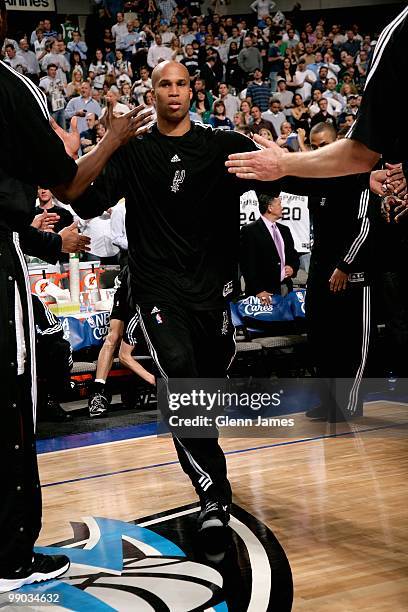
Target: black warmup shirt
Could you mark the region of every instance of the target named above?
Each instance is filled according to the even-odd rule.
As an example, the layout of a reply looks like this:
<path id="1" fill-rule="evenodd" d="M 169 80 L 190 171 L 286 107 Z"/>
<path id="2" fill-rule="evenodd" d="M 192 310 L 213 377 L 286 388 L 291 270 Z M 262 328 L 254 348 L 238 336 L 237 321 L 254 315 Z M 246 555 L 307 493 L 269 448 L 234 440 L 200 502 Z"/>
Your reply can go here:
<path id="1" fill-rule="evenodd" d="M 391 121 L 388 110 L 390 102 L 394 99 L 396 104 L 401 88 L 401 83 L 408 71 L 408 56 L 407 52 L 408 30 L 408 5 L 382 32 L 375 47 L 367 77 L 361 104 L 356 121 L 350 131 L 348 137 L 358 140 L 372 150 L 381 154 L 387 159 L 402 161 L 407 161 L 408 122 L 405 118 L 395 124 Z"/>
<path id="2" fill-rule="evenodd" d="M 192 123 L 191 130 L 181 137 L 170 137 L 161 134 L 155 125 L 149 133 L 140 138 L 135 138 L 117 151 L 93 185 L 72 205 L 82 219 L 98 215 L 122 197 L 126 197 L 126 228 L 129 246 L 129 262 L 133 295 L 137 303 L 177 303 L 195 309 L 215 309 L 224 305 L 224 297 L 232 293 L 232 283 L 237 277 L 239 234 L 239 196 L 253 187 L 250 182 L 241 180 L 228 173 L 224 163 L 230 153 L 257 149 L 255 145 L 247 136 Z M 262 182 L 262 190 L 267 193 L 268 185 Z"/>
<path id="3" fill-rule="evenodd" d="M 323 274 L 330 275 L 336 267 L 348 274 L 355 272 L 367 272 L 371 264 L 371 242 L 369 238 L 371 226 L 371 211 L 374 207 L 370 200 L 379 200 L 369 190 L 369 173 L 326 179 L 304 179 L 292 177 L 286 177 L 283 181 L 283 189 L 290 193 L 308 196 L 308 206 L 310 211 L 313 227 L 313 240 L 312 257 L 314 262 Z"/>
<path id="4" fill-rule="evenodd" d="M 1 136 L 0 157 L 0 227 L 7 230 L 19 232 L 31 222 L 34 216 L 35 201 L 38 184 L 45 188 L 72 181 L 77 171 L 77 165 L 66 153 L 62 142 L 50 126 L 45 95 L 30 81 L 0 61 L 0 132 Z"/>

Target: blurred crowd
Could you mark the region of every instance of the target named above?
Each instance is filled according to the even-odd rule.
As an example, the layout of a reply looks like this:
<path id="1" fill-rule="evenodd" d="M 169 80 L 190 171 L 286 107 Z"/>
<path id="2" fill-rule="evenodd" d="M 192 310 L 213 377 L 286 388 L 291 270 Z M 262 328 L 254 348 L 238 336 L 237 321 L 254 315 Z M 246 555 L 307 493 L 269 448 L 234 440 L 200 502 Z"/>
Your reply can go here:
<path id="1" fill-rule="evenodd" d="M 113 105 L 114 113 L 120 114 L 141 103 L 154 108 L 150 73 L 159 62 L 170 59 L 183 63 L 189 71 L 193 93 L 191 112 L 192 119 L 228 130 L 259 133 L 291 151 L 307 146 L 309 130 L 321 121 L 331 123 L 340 136 L 346 133 L 357 113 L 369 63 L 375 44 L 373 33 L 361 32 L 358 24 L 331 24 L 320 18 L 315 22 L 303 22 L 300 10 L 295 21 L 289 19 L 270 2 L 256 1 L 247 7 L 253 16 L 245 19 L 227 15 L 228 3 L 214 1 L 207 15 L 202 14 L 202 0 L 142 0 L 124 3 L 107 1 L 96 3 L 95 12 L 87 18 L 83 32 L 72 17 L 67 15 L 60 25 L 46 18 L 33 26 L 33 32 L 21 32 L 14 38 L 6 39 L 3 50 L 6 63 L 35 81 L 47 95 L 50 111 L 58 124 L 65 128 L 73 116 L 78 117 L 82 153 L 88 152 L 104 134 L 103 117 L 108 101 Z"/>

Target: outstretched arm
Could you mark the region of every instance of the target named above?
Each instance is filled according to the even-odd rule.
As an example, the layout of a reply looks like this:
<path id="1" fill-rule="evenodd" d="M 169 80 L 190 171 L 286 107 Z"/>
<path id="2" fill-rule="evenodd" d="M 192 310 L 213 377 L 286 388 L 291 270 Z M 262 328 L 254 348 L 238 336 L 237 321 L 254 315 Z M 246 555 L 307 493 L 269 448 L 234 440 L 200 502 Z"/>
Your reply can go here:
<path id="1" fill-rule="evenodd" d="M 114 117 L 112 106 L 109 107 L 106 117 L 107 129 L 105 136 L 92 151 L 77 160 L 78 170 L 75 176 L 69 183 L 53 186 L 52 191 L 61 202 L 70 203 L 76 200 L 96 178 L 100 174 L 110 158 L 117 149 L 128 142 L 133 137 L 146 132 L 146 126 L 151 120 L 151 111 L 141 113 L 145 105 L 141 105 L 125 114 L 118 117 Z M 51 125 L 64 143 L 67 152 L 72 158 L 79 147 L 79 135 L 75 125 L 73 130 L 69 133 L 64 131 L 55 122 Z"/>
<path id="2" fill-rule="evenodd" d="M 289 154 L 274 143 L 254 134 L 254 141 L 263 146 L 264 150 L 231 154 L 226 164 L 230 173 L 236 174 L 238 178 L 253 180 L 270 181 L 279 179 L 285 176 L 294 176 L 314 178 L 326 178 L 367 172 L 371 170 L 380 158 L 379 154 L 369 149 L 357 140 L 344 139 L 314 151 Z"/>

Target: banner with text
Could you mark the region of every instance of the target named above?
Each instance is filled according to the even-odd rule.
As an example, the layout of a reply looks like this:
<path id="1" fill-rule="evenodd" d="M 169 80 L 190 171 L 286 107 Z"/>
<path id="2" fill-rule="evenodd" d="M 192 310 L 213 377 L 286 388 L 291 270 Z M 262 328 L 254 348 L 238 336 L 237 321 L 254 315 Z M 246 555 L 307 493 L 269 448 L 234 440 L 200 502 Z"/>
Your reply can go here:
<path id="1" fill-rule="evenodd" d="M 12 11 L 31 11 L 52 12 L 56 12 L 55 0 L 5 0 L 7 10 Z"/>

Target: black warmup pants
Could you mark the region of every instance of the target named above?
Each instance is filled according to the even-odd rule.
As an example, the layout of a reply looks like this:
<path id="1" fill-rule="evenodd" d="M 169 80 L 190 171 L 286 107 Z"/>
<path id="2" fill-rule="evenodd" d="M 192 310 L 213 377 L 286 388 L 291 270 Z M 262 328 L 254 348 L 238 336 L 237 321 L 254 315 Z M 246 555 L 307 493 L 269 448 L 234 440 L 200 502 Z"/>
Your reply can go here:
<path id="1" fill-rule="evenodd" d="M 195 311 L 185 309 L 181 306 L 167 306 L 156 303 L 140 305 L 141 325 L 151 354 L 163 376 L 169 378 L 225 378 L 230 364 L 235 354 L 234 329 L 230 318 L 229 309 L 212 311 Z M 217 496 L 226 503 L 231 503 L 231 489 L 227 476 L 226 463 L 224 455 L 217 438 L 178 438 L 173 436 L 174 442 L 181 466 L 192 482 L 200 499 L 206 496 Z"/>
<path id="2" fill-rule="evenodd" d="M 22 265 L 24 265 L 18 257 L 11 233 L 0 232 L 0 323 L 1 327 L 0 342 L 1 409 L 0 434 L 0 577 L 5 577 L 15 570 L 31 561 L 33 547 L 41 528 L 41 492 L 38 475 L 32 408 L 30 346 L 28 331 L 26 335 L 27 357 L 24 375 L 17 376 L 15 318 L 15 281 L 19 288 L 26 331 L 28 323 L 28 308 L 31 308 L 31 295 L 27 294 Z"/>
<path id="3" fill-rule="evenodd" d="M 401 270 L 382 272 L 380 278 L 383 296 L 384 312 L 384 320 L 389 337 L 390 343 L 390 368 L 394 374 L 400 377 L 408 377 L 407 352 L 408 354 L 408 294 L 406 284 L 406 272 Z"/>
<path id="4" fill-rule="evenodd" d="M 312 262 L 309 273 L 306 296 L 306 315 L 309 343 L 318 378 L 325 379 L 326 384 L 322 385 L 322 403 L 347 417 L 363 407 L 360 392 L 361 381 L 365 371 L 371 335 L 371 295 L 370 286 L 362 283 L 348 283 L 346 291 L 334 293 L 329 290 L 330 273 L 322 271 Z"/>

